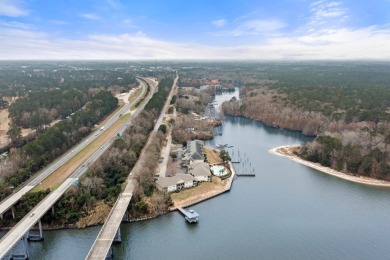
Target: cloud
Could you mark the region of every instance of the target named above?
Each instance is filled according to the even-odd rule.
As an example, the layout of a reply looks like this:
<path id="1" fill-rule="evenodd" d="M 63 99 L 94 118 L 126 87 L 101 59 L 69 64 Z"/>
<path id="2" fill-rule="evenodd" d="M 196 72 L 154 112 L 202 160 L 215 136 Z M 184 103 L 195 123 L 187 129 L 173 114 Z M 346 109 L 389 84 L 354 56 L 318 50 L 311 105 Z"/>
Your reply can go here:
<path id="1" fill-rule="evenodd" d="M 95 34 L 79 40 L 60 38 L 31 29 L 23 29 L 23 27 L 8 27 L 0 25 L 0 59 L 4 60 L 9 59 L 88 59 L 92 60 L 107 59 L 129 60 L 136 59 L 217 59 L 228 59 L 271 60 L 344 60 L 366 59 L 385 60 L 390 60 L 388 49 L 390 45 L 390 29 L 374 26 L 357 29 L 326 29 L 300 35 L 291 35 L 273 36 L 261 44 L 255 45 L 244 45 L 224 47 L 203 45 L 191 42 L 180 42 L 166 41 L 153 38 L 140 31 L 134 34 L 121 34 L 117 35 Z"/>
<path id="2" fill-rule="evenodd" d="M 97 20 L 101 19 L 101 17 L 93 13 L 82 13 L 84 14 L 80 14 L 80 17 L 90 20 Z"/>
<path id="3" fill-rule="evenodd" d="M 312 13 L 309 24 L 312 25 L 322 25 L 333 22 L 339 23 L 342 22 L 348 18 L 348 9 L 343 6 L 341 2 L 321 0 L 320 0 L 311 4 L 311 8 L 310 12 Z"/>
<path id="4" fill-rule="evenodd" d="M 123 4 L 120 1 L 116 0 L 107 0 L 105 1 L 109 4 L 108 5 L 115 9 L 119 9 L 123 8 Z"/>
<path id="5" fill-rule="evenodd" d="M 19 0 L 0 0 L 0 16 L 4 16 L 15 17 L 25 16 L 29 14 L 31 12 L 30 11 L 24 8 L 24 2 L 23 2 Z"/>
<path id="6" fill-rule="evenodd" d="M 212 24 L 217 27 L 222 27 L 226 25 L 227 24 L 227 20 L 223 19 L 218 19 L 220 20 L 216 20 L 212 21 Z"/>
<path id="7" fill-rule="evenodd" d="M 287 26 L 284 22 L 276 19 L 261 19 L 243 20 L 242 19 L 236 22 L 236 27 L 231 30 L 220 31 L 214 35 L 219 36 L 230 36 L 234 37 L 246 35 L 256 35 L 273 33 Z"/>

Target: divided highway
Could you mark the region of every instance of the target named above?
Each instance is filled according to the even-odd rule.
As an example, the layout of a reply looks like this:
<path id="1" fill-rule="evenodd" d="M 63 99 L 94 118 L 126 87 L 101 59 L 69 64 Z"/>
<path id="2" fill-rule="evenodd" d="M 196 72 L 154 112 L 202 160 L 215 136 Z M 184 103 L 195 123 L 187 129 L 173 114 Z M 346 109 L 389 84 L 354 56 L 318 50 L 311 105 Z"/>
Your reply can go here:
<path id="1" fill-rule="evenodd" d="M 2 259 L 24 235 L 57 201 L 73 183 L 77 181 L 80 176 L 86 172 L 88 167 L 82 166 L 91 164 L 95 161 L 107 150 L 117 137 L 114 136 L 90 157 L 55 190 L 53 191 L 33 209 L 6 234 L 0 241 L 0 259 Z M 79 151 L 95 139 L 99 137 L 102 131 L 96 131 L 80 144 L 72 151 L 68 153 L 56 161 L 31 181 L 17 193 L 16 193 L 1 204 L 3 212 L 5 211 L 18 201 L 21 196 L 33 188 L 56 169 L 63 164 Z M 120 114 L 126 113 L 132 106 L 138 102 L 140 98 L 145 94 L 146 89 L 146 85 L 141 79 L 140 81 L 143 90 L 141 94 L 137 99 L 130 103 L 126 104 L 107 121 L 104 125 L 105 128 L 109 128 L 114 122 L 118 120 Z M 147 102 L 143 102 L 143 104 L 136 110 L 128 121 L 124 123 L 119 132 L 123 132 L 131 122 L 134 117 L 139 114 Z M 153 93 L 151 90 L 146 100 L 150 99 Z"/>
<path id="2" fill-rule="evenodd" d="M 72 149 L 60 157 L 50 164 L 44 169 L 38 173 L 20 189 L 16 192 L 12 194 L 0 203 L 0 217 L 8 210 L 17 202 L 19 201 L 22 196 L 31 190 L 64 164 L 69 160 L 76 154 L 100 136 L 103 132 L 98 129 L 86 138 Z M 135 100 L 131 103 L 125 103 L 123 107 L 119 110 L 106 121 L 101 127 L 108 129 L 112 124 L 118 120 L 119 115 L 126 113 L 132 106 L 138 102 L 139 98 L 144 95 L 146 90 L 146 86 L 143 81 L 139 80 L 143 90 L 140 96 Z"/>

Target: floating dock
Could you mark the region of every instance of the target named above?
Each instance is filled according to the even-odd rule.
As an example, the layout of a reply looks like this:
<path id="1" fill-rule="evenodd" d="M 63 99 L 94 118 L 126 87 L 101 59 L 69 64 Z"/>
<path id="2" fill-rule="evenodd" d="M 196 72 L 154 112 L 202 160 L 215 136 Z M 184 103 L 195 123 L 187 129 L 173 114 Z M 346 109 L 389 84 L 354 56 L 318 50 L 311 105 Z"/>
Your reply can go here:
<path id="1" fill-rule="evenodd" d="M 255 177 L 255 176 L 254 172 L 253 174 L 249 173 L 250 174 L 236 174 L 236 176 L 237 176 L 244 177 L 242 176 L 247 177 Z"/>
<path id="2" fill-rule="evenodd" d="M 188 210 L 188 211 L 180 207 L 181 208 L 177 208 L 185 217 L 186 220 L 190 223 L 194 223 L 198 222 L 199 218 L 199 214 L 193 210 L 192 209 Z"/>

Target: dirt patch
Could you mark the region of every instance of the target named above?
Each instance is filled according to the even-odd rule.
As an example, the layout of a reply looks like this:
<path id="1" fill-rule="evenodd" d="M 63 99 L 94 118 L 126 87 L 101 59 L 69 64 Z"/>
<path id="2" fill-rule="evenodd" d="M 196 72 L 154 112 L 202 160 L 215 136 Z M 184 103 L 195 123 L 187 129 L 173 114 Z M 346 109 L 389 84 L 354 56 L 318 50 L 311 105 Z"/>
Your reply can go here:
<path id="1" fill-rule="evenodd" d="M 8 144 L 9 140 L 7 135 L 5 134 L 8 132 L 9 126 L 8 109 L 4 109 L 0 111 L 0 147 L 2 147 Z"/>
<path id="2" fill-rule="evenodd" d="M 88 212 L 87 216 L 80 219 L 76 224 L 77 228 L 85 228 L 85 227 L 104 223 L 105 220 L 110 212 L 111 208 L 110 206 L 106 204 L 102 201 L 98 201 L 94 209 Z"/>
<path id="3" fill-rule="evenodd" d="M 142 92 L 142 88 L 137 88 L 128 98 L 128 103 L 132 103 L 141 93 Z"/>
<path id="4" fill-rule="evenodd" d="M 222 160 L 220 158 L 220 153 L 214 151 L 213 148 L 209 147 L 205 147 L 203 148 L 205 155 L 206 153 L 207 160 L 209 163 L 210 164 L 217 164 L 222 163 Z"/>

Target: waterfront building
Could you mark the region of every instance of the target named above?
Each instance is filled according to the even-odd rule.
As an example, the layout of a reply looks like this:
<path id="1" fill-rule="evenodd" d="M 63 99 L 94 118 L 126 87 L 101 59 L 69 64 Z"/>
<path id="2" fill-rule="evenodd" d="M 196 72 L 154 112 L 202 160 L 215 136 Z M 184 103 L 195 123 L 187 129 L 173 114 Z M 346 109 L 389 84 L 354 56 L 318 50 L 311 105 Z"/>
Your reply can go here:
<path id="1" fill-rule="evenodd" d="M 203 150 L 204 142 L 200 140 L 195 140 L 191 141 L 188 141 L 187 144 L 187 148 L 184 153 L 183 160 L 184 161 L 188 164 L 192 163 L 190 162 L 200 161 L 204 161 L 204 157 Z"/>
<path id="2" fill-rule="evenodd" d="M 197 182 L 205 182 L 203 181 L 210 182 L 211 180 L 211 174 L 209 164 L 205 162 L 201 161 L 196 161 L 189 165 L 188 172 L 191 175 L 195 178 Z"/>
<path id="3" fill-rule="evenodd" d="M 161 177 L 157 178 L 156 182 L 156 186 L 158 190 L 168 192 L 172 192 L 187 188 L 189 188 L 193 187 L 197 185 L 197 179 L 192 176 L 188 174 L 179 173 L 174 176 L 170 177 Z"/>

